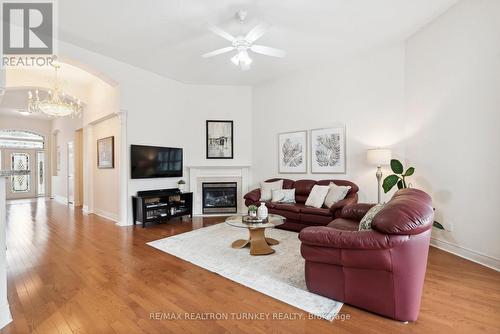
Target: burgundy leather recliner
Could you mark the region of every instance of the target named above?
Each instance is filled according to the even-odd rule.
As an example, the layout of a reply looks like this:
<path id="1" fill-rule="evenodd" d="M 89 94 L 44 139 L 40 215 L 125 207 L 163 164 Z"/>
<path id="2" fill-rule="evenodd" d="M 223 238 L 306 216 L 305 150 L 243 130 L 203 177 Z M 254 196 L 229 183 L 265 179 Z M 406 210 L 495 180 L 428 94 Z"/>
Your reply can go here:
<path id="1" fill-rule="evenodd" d="M 312 292 L 401 321 L 415 321 L 418 316 L 423 285 L 426 269 L 428 252 L 433 221 L 433 210 L 430 196 L 424 192 L 416 189 L 400 189 L 372 220 L 372 230 L 358 231 L 359 222 L 373 204 L 354 204 L 344 207 L 340 217 L 324 227 L 309 227 L 302 230 L 299 235 L 302 255 L 306 261 L 305 268 L 305 277 L 308 289 Z"/>
<path id="2" fill-rule="evenodd" d="M 295 204 L 274 203 L 269 201 L 265 202 L 268 209 L 269 213 L 277 214 L 285 217 L 287 221 L 283 224 L 276 227 L 278 228 L 300 232 L 299 231 L 308 226 L 326 226 L 334 219 L 339 216 L 343 207 L 349 204 L 357 203 L 359 187 L 352 182 L 345 180 L 322 180 L 318 181 L 305 179 L 294 181 L 289 179 L 273 178 L 264 182 L 273 182 L 283 180 L 283 189 L 291 189 L 295 188 Z M 350 186 L 351 188 L 344 199 L 335 203 L 329 208 L 317 208 L 305 206 L 305 203 L 314 185 L 328 185 L 332 182 L 340 186 Z M 259 205 L 261 196 L 260 189 L 254 189 L 244 196 L 246 206 L 255 205 Z"/>

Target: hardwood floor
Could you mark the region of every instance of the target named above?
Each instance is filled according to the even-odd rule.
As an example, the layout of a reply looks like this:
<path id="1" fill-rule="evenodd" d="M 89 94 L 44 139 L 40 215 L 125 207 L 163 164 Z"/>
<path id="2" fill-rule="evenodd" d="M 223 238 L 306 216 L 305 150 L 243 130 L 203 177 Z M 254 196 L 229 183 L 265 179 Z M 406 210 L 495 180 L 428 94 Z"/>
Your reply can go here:
<path id="1" fill-rule="evenodd" d="M 86 216 L 79 211 L 51 201 L 16 201 L 8 204 L 7 223 L 8 296 L 14 321 L 3 329 L 1 333 L 238 333 L 326 333 L 472 333 L 481 332 L 500 333 L 500 273 L 431 247 L 420 317 L 417 322 L 406 325 L 345 305 L 340 313 L 349 319 L 330 322 L 318 319 L 278 320 L 213 320 L 155 320 L 150 318 L 153 312 L 169 314 L 200 313 L 206 316 L 222 313 L 254 314 L 258 312 L 281 314 L 282 316 L 307 315 L 302 311 L 146 245 L 150 241 L 220 222 L 221 218 L 198 218 L 188 221 L 158 225 L 143 229 L 139 227 L 118 227 L 114 223 L 94 215 Z"/>

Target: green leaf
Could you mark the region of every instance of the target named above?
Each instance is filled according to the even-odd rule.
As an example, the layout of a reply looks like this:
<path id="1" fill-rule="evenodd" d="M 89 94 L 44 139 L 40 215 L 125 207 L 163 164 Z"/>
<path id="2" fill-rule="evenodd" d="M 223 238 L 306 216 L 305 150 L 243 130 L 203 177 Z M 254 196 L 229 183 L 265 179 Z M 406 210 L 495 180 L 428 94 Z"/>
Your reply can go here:
<path id="1" fill-rule="evenodd" d="M 398 189 L 403 189 L 404 187 L 402 179 L 401 181 L 400 179 L 397 183 Z"/>
<path id="2" fill-rule="evenodd" d="M 404 174 L 404 176 L 410 176 L 414 174 L 415 168 L 413 167 L 409 167 Z"/>
<path id="3" fill-rule="evenodd" d="M 391 159 L 390 165 L 392 170 L 395 174 L 402 174 L 404 170 L 403 171 L 403 166 L 401 162 L 399 160 L 395 159 Z"/>
<path id="4" fill-rule="evenodd" d="M 400 180 L 398 176 L 396 175 L 389 175 L 384 179 L 382 187 L 383 187 L 384 191 L 384 193 L 386 193 L 392 189 L 398 182 Z"/>
<path id="5" fill-rule="evenodd" d="M 443 225 L 436 221 L 433 222 L 433 227 L 434 227 L 441 230 L 445 230 L 443 226 Z"/>

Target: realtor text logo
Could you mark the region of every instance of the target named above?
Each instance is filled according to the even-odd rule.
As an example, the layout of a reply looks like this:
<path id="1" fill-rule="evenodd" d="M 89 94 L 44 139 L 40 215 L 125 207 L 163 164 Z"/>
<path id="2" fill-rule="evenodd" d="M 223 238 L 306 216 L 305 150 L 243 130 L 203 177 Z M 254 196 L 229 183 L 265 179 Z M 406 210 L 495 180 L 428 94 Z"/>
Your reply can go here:
<path id="1" fill-rule="evenodd" d="M 3 31 L 2 35 L 3 45 L 3 55 L 46 55 L 53 54 L 53 31 L 54 27 L 53 20 L 53 3 L 49 2 L 19 3 L 17 2 L 4 2 L 2 5 Z"/>

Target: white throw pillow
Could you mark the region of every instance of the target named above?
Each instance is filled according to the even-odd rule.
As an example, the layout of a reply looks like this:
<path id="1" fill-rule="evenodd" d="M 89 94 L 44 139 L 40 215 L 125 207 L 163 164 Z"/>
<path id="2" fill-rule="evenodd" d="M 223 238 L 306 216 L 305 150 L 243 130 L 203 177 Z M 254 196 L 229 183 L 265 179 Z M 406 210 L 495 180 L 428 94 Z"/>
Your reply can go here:
<path id="1" fill-rule="evenodd" d="M 285 203 L 295 203 L 295 189 L 282 189 L 280 190 L 273 190 L 272 193 L 272 202 Z"/>
<path id="2" fill-rule="evenodd" d="M 261 192 L 261 196 L 260 201 L 268 201 L 272 199 L 272 191 L 274 190 L 278 190 L 283 188 L 283 180 L 278 180 L 280 181 L 270 182 L 261 182 L 261 186 L 260 188 Z"/>
<path id="3" fill-rule="evenodd" d="M 329 190 L 327 196 L 326 196 L 324 201 L 324 205 L 329 208 L 335 203 L 339 201 L 344 199 L 351 188 L 351 186 L 339 186 L 332 182 L 329 185 Z"/>
<path id="4" fill-rule="evenodd" d="M 368 210 L 361 220 L 358 229 L 360 231 L 367 230 L 371 230 L 371 224 L 373 220 L 380 210 L 383 208 L 384 204 L 377 204 Z"/>
<path id="5" fill-rule="evenodd" d="M 318 208 L 322 207 L 326 196 L 330 188 L 329 186 L 314 185 L 305 203 L 306 206 L 310 206 Z"/>

